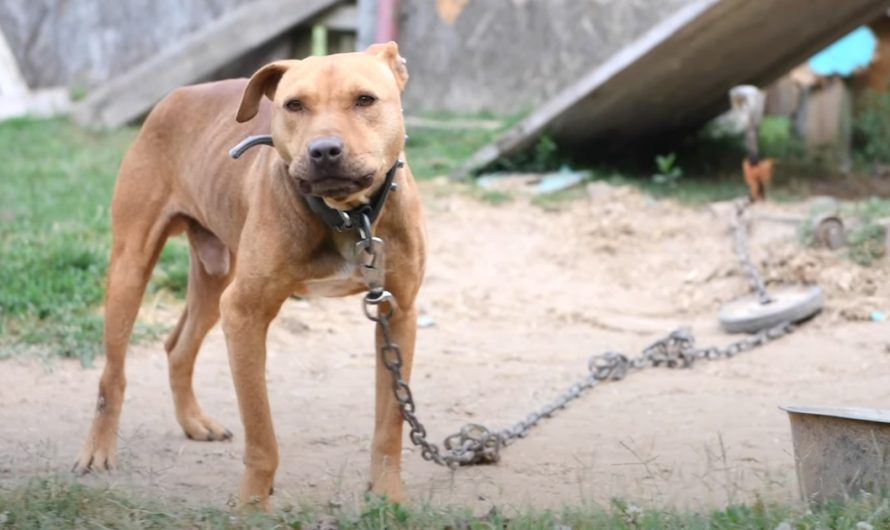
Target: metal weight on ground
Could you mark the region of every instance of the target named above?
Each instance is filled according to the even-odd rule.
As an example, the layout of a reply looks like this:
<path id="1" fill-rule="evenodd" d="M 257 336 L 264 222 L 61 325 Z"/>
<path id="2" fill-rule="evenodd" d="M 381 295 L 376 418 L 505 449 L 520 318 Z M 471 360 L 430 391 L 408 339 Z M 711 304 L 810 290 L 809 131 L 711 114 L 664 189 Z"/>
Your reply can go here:
<path id="1" fill-rule="evenodd" d="M 750 257 L 744 215 L 746 209 L 752 203 L 747 199 L 739 199 L 734 206 L 732 223 L 734 231 L 734 245 L 737 259 L 749 276 L 755 294 L 741 298 L 723 306 L 718 315 L 718 320 L 725 331 L 731 333 L 753 333 L 786 322 L 796 323 L 812 317 L 822 309 L 823 303 L 822 289 L 817 286 L 788 286 L 767 292 L 765 282 Z"/>

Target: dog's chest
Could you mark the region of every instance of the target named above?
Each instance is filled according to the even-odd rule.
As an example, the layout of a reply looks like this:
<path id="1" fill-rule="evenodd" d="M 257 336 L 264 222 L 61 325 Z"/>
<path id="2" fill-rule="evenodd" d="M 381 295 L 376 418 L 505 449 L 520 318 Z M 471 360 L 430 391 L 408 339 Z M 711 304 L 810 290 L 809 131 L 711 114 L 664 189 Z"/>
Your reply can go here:
<path id="1" fill-rule="evenodd" d="M 298 293 L 301 296 L 309 298 L 322 297 L 335 297 L 351 295 L 366 289 L 360 275 L 358 266 L 354 263 L 350 262 L 344 260 L 341 266 L 335 270 L 331 275 L 325 277 L 304 281 Z"/>
<path id="2" fill-rule="evenodd" d="M 355 248 L 355 240 L 337 238 L 325 257 L 326 266 L 322 275 L 303 281 L 298 289 L 296 294 L 306 298 L 346 296 L 360 292 L 366 289 L 361 275 Z"/>

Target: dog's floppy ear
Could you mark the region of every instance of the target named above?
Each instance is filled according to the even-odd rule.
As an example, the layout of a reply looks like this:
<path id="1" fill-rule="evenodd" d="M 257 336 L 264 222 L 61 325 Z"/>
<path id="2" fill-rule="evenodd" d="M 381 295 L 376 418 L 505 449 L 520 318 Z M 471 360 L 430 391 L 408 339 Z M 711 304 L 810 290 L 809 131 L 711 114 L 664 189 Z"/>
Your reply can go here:
<path id="1" fill-rule="evenodd" d="M 250 79 L 244 91 L 236 116 L 237 122 L 242 123 L 252 119 L 258 112 L 261 99 L 264 93 L 269 99 L 273 99 L 278 83 L 293 61 L 278 61 L 266 65 L 259 69 Z"/>
<path id="2" fill-rule="evenodd" d="M 366 51 L 366 53 L 377 56 L 383 60 L 388 65 L 392 71 L 399 89 L 403 91 L 408 80 L 409 76 L 405 59 L 399 55 L 398 45 L 395 42 L 391 41 L 386 43 L 371 45 Z"/>

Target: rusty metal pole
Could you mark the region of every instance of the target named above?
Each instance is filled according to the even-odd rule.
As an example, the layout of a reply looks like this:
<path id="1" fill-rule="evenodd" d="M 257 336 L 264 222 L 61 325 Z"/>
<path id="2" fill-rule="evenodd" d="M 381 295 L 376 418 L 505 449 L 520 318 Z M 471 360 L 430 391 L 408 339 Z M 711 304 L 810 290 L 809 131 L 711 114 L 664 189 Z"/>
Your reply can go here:
<path id="1" fill-rule="evenodd" d="M 397 40 L 398 34 L 398 26 L 397 21 L 399 9 L 399 4 L 398 0 L 377 0 L 377 21 L 376 42 L 384 42 Z"/>

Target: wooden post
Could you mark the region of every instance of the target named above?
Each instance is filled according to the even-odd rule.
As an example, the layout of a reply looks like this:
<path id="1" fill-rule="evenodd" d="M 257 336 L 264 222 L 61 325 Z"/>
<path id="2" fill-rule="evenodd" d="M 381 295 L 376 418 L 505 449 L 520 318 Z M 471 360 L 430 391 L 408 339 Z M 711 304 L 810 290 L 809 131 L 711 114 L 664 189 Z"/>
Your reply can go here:
<path id="1" fill-rule="evenodd" d="M 319 56 L 323 56 L 328 54 L 328 32 L 326 26 L 317 24 L 312 27 L 312 55 Z"/>
<path id="2" fill-rule="evenodd" d="M 397 40 L 398 30 L 397 24 L 398 8 L 398 0 L 378 0 L 376 42 L 382 42 L 393 41 Z"/>
<path id="3" fill-rule="evenodd" d="M 356 47 L 357 51 L 362 51 L 366 49 L 375 42 L 375 38 L 377 33 L 377 8 L 378 10 L 377 0 L 358 0 L 357 42 Z"/>

